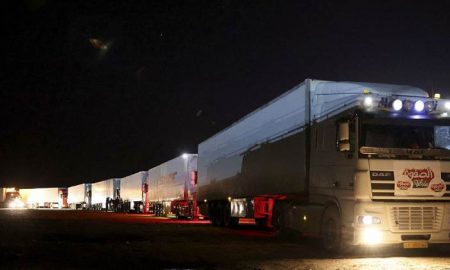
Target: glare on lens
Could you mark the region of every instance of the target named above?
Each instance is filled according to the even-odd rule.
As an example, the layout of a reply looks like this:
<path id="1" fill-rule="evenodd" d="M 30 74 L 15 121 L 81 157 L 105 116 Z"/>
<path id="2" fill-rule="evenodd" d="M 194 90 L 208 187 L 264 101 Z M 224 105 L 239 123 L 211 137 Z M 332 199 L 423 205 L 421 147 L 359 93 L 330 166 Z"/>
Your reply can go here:
<path id="1" fill-rule="evenodd" d="M 417 100 L 414 105 L 414 107 L 415 111 L 420 112 L 422 112 L 424 109 L 424 102 L 420 100 Z"/>
<path id="2" fill-rule="evenodd" d="M 392 108 L 396 111 L 400 111 L 401 110 L 403 106 L 403 102 L 401 100 L 397 99 L 395 100 L 394 100 L 392 104 Z"/>

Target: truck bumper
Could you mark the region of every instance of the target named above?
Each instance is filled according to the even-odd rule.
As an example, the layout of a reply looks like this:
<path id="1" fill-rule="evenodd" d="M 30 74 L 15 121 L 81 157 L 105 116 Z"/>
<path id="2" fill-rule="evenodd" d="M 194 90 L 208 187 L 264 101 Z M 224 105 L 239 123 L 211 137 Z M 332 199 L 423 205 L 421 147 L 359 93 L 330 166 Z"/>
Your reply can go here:
<path id="1" fill-rule="evenodd" d="M 355 204 L 354 213 L 354 221 L 346 227 L 352 229 L 350 233 L 353 237 L 348 237 L 350 245 L 368 246 L 391 245 L 409 243 L 414 243 L 410 246 L 416 245 L 420 247 L 420 243 L 435 244 L 450 244 L 450 203 L 411 203 L 389 202 L 368 202 Z M 381 220 L 378 224 L 361 224 L 361 217 L 368 216 Z"/>
<path id="2" fill-rule="evenodd" d="M 354 234 L 354 239 L 350 245 L 367 246 L 390 245 L 398 244 L 402 244 L 408 242 L 413 243 L 422 242 L 426 242 L 430 244 L 450 244 L 450 230 L 443 230 L 439 232 L 410 232 L 406 233 L 394 232 L 388 230 L 384 230 L 375 228 L 366 228 L 362 229 L 355 229 Z"/>

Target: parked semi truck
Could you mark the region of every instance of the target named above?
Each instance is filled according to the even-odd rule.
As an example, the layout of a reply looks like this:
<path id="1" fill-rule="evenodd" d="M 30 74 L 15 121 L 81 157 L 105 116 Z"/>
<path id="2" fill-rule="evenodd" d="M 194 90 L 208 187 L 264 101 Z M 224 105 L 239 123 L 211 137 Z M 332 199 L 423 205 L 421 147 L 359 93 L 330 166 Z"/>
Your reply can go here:
<path id="1" fill-rule="evenodd" d="M 148 191 L 146 180 L 147 182 L 147 171 L 142 171 L 120 179 L 120 195 L 116 198 L 121 198 L 120 202 L 123 206 L 119 209 L 123 208 L 123 210 L 127 212 L 132 211 L 137 213 L 141 213 L 146 212 L 145 206 L 148 202 L 147 189 Z"/>
<path id="2" fill-rule="evenodd" d="M 97 210 L 106 210 L 106 211 L 110 210 L 110 202 L 117 198 L 117 195 L 120 194 L 120 178 L 112 178 L 105 180 L 101 181 L 91 184 L 91 204 L 90 209 Z"/>
<path id="3" fill-rule="evenodd" d="M 38 188 L 20 189 L 20 193 L 23 200 L 28 208 L 64 208 L 68 207 L 67 198 L 67 188 L 50 187 L 52 188 Z"/>
<path id="4" fill-rule="evenodd" d="M 149 170 L 147 179 L 148 189 L 148 194 L 151 212 L 158 216 L 166 216 L 172 214 L 179 218 L 193 218 L 198 215 L 197 210 L 197 197 L 196 193 L 197 175 L 197 154 L 185 154 L 168 161 Z"/>
<path id="5" fill-rule="evenodd" d="M 86 210 L 90 208 L 92 203 L 91 197 L 92 199 L 91 184 L 89 183 L 83 183 L 78 185 L 72 186 L 68 188 L 68 202 L 69 206 L 71 209 L 82 210 Z"/>
<path id="6" fill-rule="evenodd" d="M 293 229 L 305 235 L 320 236 L 328 250 L 337 250 L 343 247 L 389 244 L 399 244 L 407 248 L 427 247 L 429 243 L 450 243 L 450 102 L 437 96 L 430 98 L 426 91 L 412 86 L 353 82 L 334 82 L 307 79 L 302 83 L 203 142 L 199 146 L 199 161 L 198 198 L 202 213 L 209 216 L 213 225 L 230 226 L 238 223 L 239 218 L 254 218 L 259 225 L 280 230 Z"/>
<path id="7" fill-rule="evenodd" d="M 18 189 L 13 187 L 9 187 L 7 188 L 0 188 L 0 208 L 22 208 L 26 206 L 23 200 L 22 199 Z"/>

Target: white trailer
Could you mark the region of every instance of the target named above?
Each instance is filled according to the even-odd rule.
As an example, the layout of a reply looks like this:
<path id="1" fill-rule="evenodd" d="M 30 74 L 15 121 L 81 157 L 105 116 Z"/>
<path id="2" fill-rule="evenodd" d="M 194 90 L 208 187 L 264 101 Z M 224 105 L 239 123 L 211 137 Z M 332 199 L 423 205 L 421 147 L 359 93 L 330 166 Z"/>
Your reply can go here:
<path id="1" fill-rule="evenodd" d="M 135 212 L 144 212 L 144 206 L 146 197 L 145 194 L 145 190 L 144 190 L 147 178 L 147 171 L 142 171 L 131 175 L 121 178 L 120 183 L 120 196 L 122 199 L 124 204 L 128 204 L 126 208 L 127 210 L 134 209 Z"/>
<path id="2" fill-rule="evenodd" d="M 91 184 L 91 207 L 95 210 L 107 210 L 107 201 L 111 200 L 115 198 L 117 193 L 117 182 L 120 182 L 120 179 L 113 178 Z"/>
<path id="3" fill-rule="evenodd" d="M 87 209 L 89 208 L 91 203 L 90 196 L 91 193 L 90 188 L 91 188 L 91 184 L 87 183 L 83 183 L 78 185 L 72 186 L 68 188 L 68 203 L 70 208 L 75 209 Z"/>
<path id="4" fill-rule="evenodd" d="M 62 208 L 66 205 L 66 201 L 64 197 L 64 189 L 55 187 L 51 188 L 40 188 L 24 189 L 20 189 L 20 194 L 23 200 L 29 208 Z"/>
<path id="5" fill-rule="evenodd" d="M 321 236 L 327 249 L 338 250 L 344 246 L 402 244 L 406 247 L 427 247 L 429 243 L 450 243 L 450 100 L 429 97 L 426 91 L 412 86 L 351 82 L 334 82 L 309 79 L 205 141 L 199 144 L 199 171 L 198 198 L 203 213 L 209 215 L 214 225 L 235 225 L 240 217 L 254 218 L 259 225 L 277 229 L 288 228 L 300 231 L 305 234 Z"/>
<path id="6" fill-rule="evenodd" d="M 175 158 L 149 170 L 147 179 L 148 187 L 148 197 L 151 204 L 156 215 L 167 215 L 170 211 L 178 217 L 186 217 L 193 218 L 196 214 L 196 198 L 197 154 L 183 154 L 182 156 Z"/>

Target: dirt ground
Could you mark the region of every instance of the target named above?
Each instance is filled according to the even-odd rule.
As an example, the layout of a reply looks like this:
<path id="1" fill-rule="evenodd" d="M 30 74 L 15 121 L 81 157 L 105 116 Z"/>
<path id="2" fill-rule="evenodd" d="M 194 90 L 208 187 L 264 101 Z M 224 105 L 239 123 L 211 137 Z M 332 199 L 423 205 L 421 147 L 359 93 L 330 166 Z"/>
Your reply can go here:
<path id="1" fill-rule="evenodd" d="M 380 249 L 362 250 L 350 256 L 338 256 L 325 253 L 316 239 L 304 239 L 296 235 L 278 236 L 271 232 L 258 230 L 251 223 L 242 225 L 237 229 L 228 229 L 212 227 L 207 221 L 180 221 L 143 215 L 73 211 L 53 210 L 0 210 L 0 256 L 2 269 L 75 269 L 86 268 L 135 269 L 139 268 L 154 269 L 164 268 L 177 269 L 335 269 L 450 269 L 450 247 L 440 246 L 425 250 Z"/>

